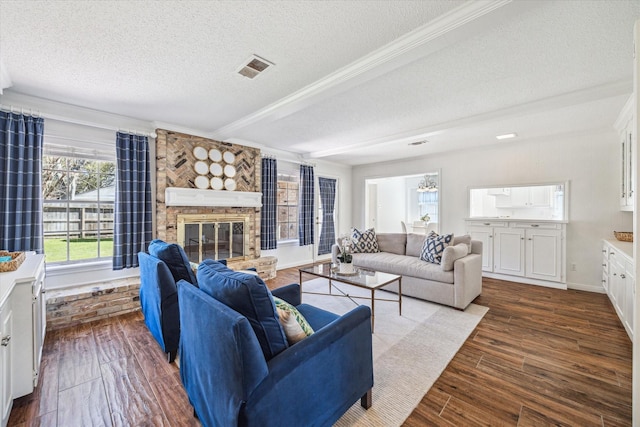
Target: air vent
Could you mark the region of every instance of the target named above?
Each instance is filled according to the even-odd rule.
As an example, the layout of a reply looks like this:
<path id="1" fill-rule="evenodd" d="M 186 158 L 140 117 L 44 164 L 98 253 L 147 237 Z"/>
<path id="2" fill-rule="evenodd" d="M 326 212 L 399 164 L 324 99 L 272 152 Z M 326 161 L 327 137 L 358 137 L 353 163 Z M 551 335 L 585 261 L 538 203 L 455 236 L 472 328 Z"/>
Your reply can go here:
<path id="1" fill-rule="evenodd" d="M 255 55 L 253 55 L 246 61 L 245 61 L 238 71 L 238 73 L 248 78 L 253 79 L 259 75 L 267 70 L 274 65 L 273 63 Z"/>

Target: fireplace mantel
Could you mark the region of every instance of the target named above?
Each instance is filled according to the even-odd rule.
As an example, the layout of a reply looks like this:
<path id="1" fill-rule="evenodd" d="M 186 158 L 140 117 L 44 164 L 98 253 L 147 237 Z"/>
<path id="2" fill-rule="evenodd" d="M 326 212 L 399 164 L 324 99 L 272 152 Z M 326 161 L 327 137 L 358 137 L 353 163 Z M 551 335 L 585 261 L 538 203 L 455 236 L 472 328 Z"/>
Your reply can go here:
<path id="1" fill-rule="evenodd" d="M 165 202 L 166 206 L 212 207 L 261 207 L 262 192 L 250 192 L 202 189 L 167 187 L 165 191 Z"/>

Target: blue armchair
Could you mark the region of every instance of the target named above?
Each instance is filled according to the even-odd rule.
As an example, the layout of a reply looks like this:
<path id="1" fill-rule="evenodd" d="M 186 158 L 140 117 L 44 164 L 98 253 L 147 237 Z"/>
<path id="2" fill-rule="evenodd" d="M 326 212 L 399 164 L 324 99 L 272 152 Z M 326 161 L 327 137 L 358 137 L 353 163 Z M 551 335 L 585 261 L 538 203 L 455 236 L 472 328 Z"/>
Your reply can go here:
<path id="1" fill-rule="evenodd" d="M 272 295 L 262 281 L 254 276 L 234 272 L 206 260 L 198 270 L 199 289 L 185 281 L 178 282 L 178 289 L 182 332 L 180 342 L 180 375 L 196 414 L 205 427 L 222 426 L 330 426 L 359 399 L 365 408 L 370 407 L 373 382 L 371 315 L 369 307 L 361 306 L 342 316 L 305 304 L 301 304 L 300 287 L 294 284 L 273 291 L 273 295 L 281 298 L 294 305 L 314 329 L 314 334 L 291 346 L 281 343 L 279 334 L 284 335 L 265 320 L 270 305 L 275 313 Z M 258 320 L 248 313 L 255 308 L 258 313 Z M 271 343 L 264 344 L 265 335 L 271 334 Z M 229 304 L 248 314 L 243 315 Z"/>
<path id="2" fill-rule="evenodd" d="M 189 262 L 181 246 L 167 243 L 157 239 L 151 242 L 149 246 L 149 254 L 143 252 L 137 253 L 140 267 L 140 302 L 146 325 L 167 356 L 168 361 L 172 363 L 176 356 L 179 343 L 180 330 L 178 296 L 176 281 L 184 279 L 196 285 L 196 278 L 191 270 Z"/>

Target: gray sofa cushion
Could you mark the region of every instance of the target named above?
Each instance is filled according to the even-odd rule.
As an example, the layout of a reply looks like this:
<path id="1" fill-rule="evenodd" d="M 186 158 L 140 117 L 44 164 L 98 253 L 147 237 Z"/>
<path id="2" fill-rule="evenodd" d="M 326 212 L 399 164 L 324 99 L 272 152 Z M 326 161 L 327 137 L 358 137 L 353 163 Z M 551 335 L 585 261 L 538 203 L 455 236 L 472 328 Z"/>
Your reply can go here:
<path id="1" fill-rule="evenodd" d="M 407 241 L 407 235 L 404 233 L 384 233 L 382 234 L 378 234 L 377 237 L 378 247 L 380 252 L 386 252 L 394 254 L 403 255 L 405 254 L 405 249 Z"/>
<path id="2" fill-rule="evenodd" d="M 409 233 L 407 236 L 406 251 L 406 255 L 411 256 L 420 257 L 424 241 L 426 239 L 426 235 L 424 234 Z"/>
<path id="3" fill-rule="evenodd" d="M 454 283 L 454 271 L 443 271 L 440 265 L 426 262 L 412 256 L 399 255 L 386 252 L 378 252 L 380 253 L 358 254 L 353 254 L 353 262 L 355 266 L 393 274 L 406 276 L 452 284 Z"/>

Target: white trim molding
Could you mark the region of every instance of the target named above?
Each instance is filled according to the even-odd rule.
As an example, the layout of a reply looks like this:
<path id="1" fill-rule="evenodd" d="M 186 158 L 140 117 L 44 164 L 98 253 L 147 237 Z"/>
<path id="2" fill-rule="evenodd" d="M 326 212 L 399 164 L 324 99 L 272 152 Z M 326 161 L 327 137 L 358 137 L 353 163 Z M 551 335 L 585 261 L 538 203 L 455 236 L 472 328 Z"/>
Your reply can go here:
<path id="1" fill-rule="evenodd" d="M 262 192 L 250 192 L 202 189 L 168 187 L 165 191 L 165 202 L 166 206 L 216 207 L 261 207 Z"/>

